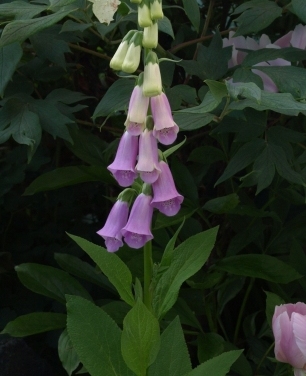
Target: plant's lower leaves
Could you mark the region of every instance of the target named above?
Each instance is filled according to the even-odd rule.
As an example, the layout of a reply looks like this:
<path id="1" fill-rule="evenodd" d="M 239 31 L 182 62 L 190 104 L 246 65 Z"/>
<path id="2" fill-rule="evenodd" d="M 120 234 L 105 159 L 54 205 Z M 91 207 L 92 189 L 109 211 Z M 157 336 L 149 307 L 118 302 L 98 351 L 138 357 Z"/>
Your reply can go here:
<path id="1" fill-rule="evenodd" d="M 67 329 L 65 329 L 61 334 L 59 338 L 58 345 L 58 352 L 59 358 L 61 361 L 63 368 L 65 369 L 69 376 L 71 376 L 74 370 L 79 366 L 80 362 L 79 358 L 75 350 L 74 349 L 71 341 L 68 334 Z"/>
<path id="2" fill-rule="evenodd" d="M 17 317 L 15 320 L 9 322 L 5 327 L 0 334 L 8 334 L 13 337 L 24 337 L 36 334 L 58 329 L 65 328 L 66 324 L 66 315 L 58 313 L 36 312 Z"/>
<path id="3" fill-rule="evenodd" d="M 134 374 L 129 370 L 124 361 L 121 354 L 121 330 L 117 325 L 103 310 L 87 300 L 76 296 L 67 295 L 67 327 L 69 337 L 80 360 L 91 376 L 133 376 Z"/>
<path id="4" fill-rule="evenodd" d="M 150 367 L 148 371 L 148 376 L 159 376 L 163 375 L 172 376 L 182 376 L 191 371 L 191 364 L 187 346 L 185 341 L 184 334 L 181 327 L 179 318 L 177 316 L 167 327 L 164 331 L 161 336 L 161 345 L 157 357 L 155 361 Z"/>

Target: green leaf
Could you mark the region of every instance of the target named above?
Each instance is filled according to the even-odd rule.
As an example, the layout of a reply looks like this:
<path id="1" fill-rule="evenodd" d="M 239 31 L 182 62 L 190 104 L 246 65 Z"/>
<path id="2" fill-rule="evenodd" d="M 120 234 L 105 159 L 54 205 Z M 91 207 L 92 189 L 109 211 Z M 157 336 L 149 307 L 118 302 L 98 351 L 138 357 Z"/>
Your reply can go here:
<path id="1" fill-rule="evenodd" d="M 69 53 L 70 49 L 68 45 L 68 42 L 63 39 L 63 35 L 59 34 L 60 26 L 58 25 L 54 25 L 31 36 L 30 40 L 37 55 L 43 60 L 47 59 L 65 69 L 66 65 L 65 53 Z"/>
<path id="2" fill-rule="evenodd" d="M 38 14 L 46 10 L 48 6 L 40 5 L 36 5 L 29 3 L 25 1 L 13 1 L 8 3 L 0 4 L 0 13 L 2 17 L 8 18 L 13 16 L 16 19 L 23 19 L 27 20 L 32 18 Z"/>
<path id="3" fill-rule="evenodd" d="M 234 73 L 233 75 L 233 79 L 234 83 L 241 83 L 241 82 L 245 83 L 249 83 L 251 82 L 255 84 L 261 89 L 263 89 L 263 82 L 260 76 L 254 73 L 253 73 L 251 69 L 243 68 L 237 68 Z M 249 55 L 250 54 L 246 55 L 249 56 Z"/>
<path id="4" fill-rule="evenodd" d="M 295 14 L 305 23 L 306 21 L 306 6 L 305 1 L 301 0 L 292 0 L 292 6 Z"/>
<path id="5" fill-rule="evenodd" d="M 74 296 L 67 296 L 67 328 L 70 339 L 82 363 L 86 368 L 91 376 L 101 376 L 102 374 L 106 376 L 131 376 L 134 374 L 129 371 L 122 358 L 120 346 L 121 330 L 113 320 L 100 308 L 85 299 Z"/>
<path id="6" fill-rule="evenodd" d="M 22 42 L 30 36 L 36 33 L 41 30 L 51 26 L 59 21 L 70 13 L 71 13 L 71 10 L 63 10 L 56 13 L 46 16 L 29 20 L 30 19 L 13 21 L 6 25 L 3 30 L 0 40 L 0 47 L 8 45 L 15 42 Z"/>
<path id="7" fill-rule="evenodd" d="M 235 174 L 243 169 L 252 163 L 256 158 L 263 148 L 264 148 L 265 144 L 264 140 L 260 139 L 255 139 L 245 144 L 238 150 L 234 156 L 230 161 L 224 172 L 221 176 L 217 181 L 215 185 L 217 185 L 233 176 Z"/>
<path id="8" fill-rule="evenodd" d="M 58 7 L 62 7 L 66 6 L 75 2 L 77 0 L 50 0 L 50 9 L 52 9 Z"/>
<path id="9" fill-rule="evenodd" d="M 185 113 L 183 109 L 182 111 L 178 112 L 174 112 L 174 121 L 176 122 L 180 129 L 187 131 L 198 129 L 210 123 L 215 117 L 215 115 L 208 113 L 190 113 L 193 111 L 186 111 Z M 193 110 L 193 108 L 190 109 Z"/>
<path id="10" fill-rule="evenodd" d="M 112 114 L 117 111 L 123 110 L 127 108 L 132 91 L 135 85 L 135 81 L 127 79 L 119 79 L 110 87 L 102 99 L 99 103 L 94 112 L 93 117 L 94 121 L 97 117 L 104 116 L 108 116 Z"/>
<path id="11" fill-rule="evenodd" d="M 159 325 L 158 321 L 139 298 L 136 303 L 126 316 L 123 322 L 123 328 L 121 340 L 121 349 L 123 358 L 130 369 L 138 376 L 146 376 L 146 370 L 154 361 L 160 348 L 160 340 Z"/>
<path id="12" fill-rule="evenodd" d="M 287 93 L 273 93 L 262 91 L 261 95 L 261 99 L 260 104 L 256 101 L 249 99 L 233 102 L 229 105 L 228 109 L 233 110 L 241 110 L 245 108 L 250 107 L 255 109 L 261 111 L 271 110 L 279 113 L 288 115 L 293 116 L 297 116 L 300 112 L 304 113 L 306 110 L 306 103 L 302 103 L 295 100 L 291 94 Z"/>
<path id="13" fill-rule="evenodd" d="M 222 376 L 226 376 L 230 369 L 232 365 L 239 357 L 244 350 L 235 350 L 233 351 L 226 352 L 214 358 L 207 361 L 196 368 L 187 374 L 186 376 L 200 376 L 207 375 Z"/>
<path id="14" fill-rule="evenodd" d="M 66 324 L 66 315 L 57 313 L 36 312 L 17 317 L 15 320 L 9 322 L 5 327 L 0 334 L 8 334 L 13 337 L 23 337 L 31 335 L 45 332 L 58 329 L 65 328 Z"/>
<path id="15" fill-rule="evenodd" d="M 260 103 L 261 97 L 261 90 L 256 84 L 252 82 L 244 83 L 233 83 L 228 81 L 227 80 L 226 85 L 228 92 L 232 98 L 237 99 L 239 95 L 240 96 L 247 98 L 252 99 Z"/>
<path id="16" fill-rule="evenodd" d="M 281 92 L 290 93 L 297 98 L 306 98 L 306 88 L 304 84 L 306 80 L 306 73 L 304 68 L 300 68 L 292 66 L 274 67 L 261 67 L 259 66 L 255 68 L 261 71 L 268 75 L 276 85 Z"/>
<path id="17" fill-rule="evenodd" d="M 253 254 L 249 254 L 245 255 L 241 255 L 224 258 L 218 262 L 216 266 L 217 270 L 221 270 L 236 275 L 258 278 L 277 283 L 288 283 L 297 279 L 301 278 L 301 275 L 289 265 L 275 257 L 267 255 Z"/>
<path id="18" fill-rule="evenodd" d="M 100 166 L 98 165 L 106 166 L 107 162 L 106 157 L 104 153 L 108 146 L 108 144 L 96 135 L 84 129 L 80 128 L 78 129 L 73 126 L 69 127 L 69 131 L 72 138 L 73 142 L 72 144 L 67 142 L 66 145 L 69 150 L 79 158 L 84 161 L 91 165 Z"/>
<path id="19" fill-rule="evenodd" d="M 209 79 L 205 80 L 205 82 L 208 86 L 213 97 L 220 103 L 221 103 L 222 98 L 227 96 L 227 88 L 225 83 L 220 82 L 212 80 L 208 80 Z"/>
<path id="20" fill-rule="evenodd" d="M 134 305 L 134 298 L 132 292 L 132 277 L 131 273 L 129 269 L 123 261 L 116 255 L 112 253 L 107 252 L 107 250 L 88 241 L 79 237 L 69 234 L 68 234 L 92 259 L 98 266 L 107 277 L 117 290 L 121 298 L 128 304 L 132 306 Z"/>
<path id="21" fill-rule="evenodd" d="M 197 32 L 199 31 L 200 21 L 200 16 L 199 5 L 197 1 L 198 0 L 183 0 L 183 4 L 186 14 Z"/>
<path id="22" fill-rule="evenodd" d="M 205 96 L 201 104 L 197 106 L 184 109 L 176 113 L 182 114 L 180 113 L 199 114 L 205 114 L 213 110 L 218 107 L 222 100 L 222 97 L 218 97 L 213 95 L 211 91 L 208 91 L 205 95 Z M 214 116 L 215 115 L 209 114 L 206 115 Z"/>
<path id="23" fill-rule="evenodd" d="M 158 27 L 159 31 L 163 32 L 169 35 L 174 39 L 176 39 L 175 38 L 171 22 L 168 18 L 164 16 L 162 19 L 158 20 Z"/>
<path id="24" fill-rule="evenodd" d="M 191 237 L 178 246 L 174 251 L 172 261 L 168 269 L 163 274 L 156 286 L 153 297 L 153 308 L 157 317 L 161 317 L 172 307 L 176 300 L 182 283 L 196 273 L 204 264 L 209 256 L 214 245 L 218 227 L 202 232 Z"/>
<path id="25" fill-rule="evenodd" d="M 75 22 L 71 20 L 67 20 L 62 26 L 60 33 L 61 32 L 75 32 L 79 31 L 82 32 L 92 26 L 90 23 L 81 24 L 77 22 Z"/>
<path id="26" fill-rule="evenodd" d="M 257 186 L 256 195 L 266 188 L 271 184 L 275 174 L 275 166 L 272 152 L 271 148 L 267 146 L 264 149 L 255 161 L 254 164 L 253 169 L 256 175 Z"/>
<path id="27" fill-rule="evenodd" d="M 72 294 L 84 297 L 91 301 L 91 297 L 85 288 L 74 278 L 67 273 L 54 267 L 30 263 L 25 263 L 15 267 L 18 277 L 22 284 L 32 291 L 56 300 L 62 303 L 65 303 L 65 294 Z"/>
<path id="28" fill-rule="evenodd" d="M 276 306 L 280 305 L 285 304 L 285 301 L 277 295 L 271 292 L 265 291 L 266 295 L 266 313 L 267 321 L 269 326 L 272 327 L 272 318 L 274 314 L 275 308 Z"/>
<path id="29" fill-rule="evenodd" d="M 200 333 L 198 336 L 197 340 L 198 348 L 198 358 L 200 363 L 202 363 L 219 355 L 223 352 L 224 352 L 224 339 L 219 335 L 215 333 L 208 333 L 204 334 Z"/>
<path id="30" fill-rule="evenodd" d="M 233 193 L 226 196 L 220 197 L 213 199 L 210 200 L 206 202 L 203 208 L 208 211 L 213 212 L 211 213 L 222 214 L 227 213 L 234 209 L 239 203 L 240 202 L 239 197 L 237 194 Z"/>
<path id="31" fill-rule="evenodd" d="M 41 175 L 30 184 L 26 189 L 23 195 L 32 195 L 39 192 L 53 190 L 68 186 L 85 182 L 94 181 L 102 181 L 111 183 L 113 181 L 111 177 L 105 168 L 101 166 L 72 166 L 68 167 L 63 167 Z"/>
<path id="32" fill-rule="evenodd" d="M 175 145 L 169 148 L 165 151 L 164 150 L 163 155 L 166 159 L 167 158 L 177 150 L 185 144 L 187 137 L 185 137 L 183 141 L 178 144 Z"/>
<path id="33" fill-rule="evenodd" d="M 285 48 L 278 49 L 272 48 L 265 48 L 258 50 L 254 51 L 250 51 L 245 58 L 242 63 L 242 67 L 252 67 L 255 69 L 253 66 L 261 62 L 273 60 L 280 58 L 293 62 L 305 60 L 306 56 L 306 51 L 300 49 L 298 48 L 289 47 Z M 256 70 L 257 68 L 259 66 L 256 66 Z"/>
<path id="34" fill-rule="evenodd" d="M 58 345 L 58 352 L 59 358 L 61 361 L 63 368 L 65 369 L 69 376 L 71 376 L 74 370 L 79 366 L 80 362 L 79 358 L 76 352 L 68 335 L 67 329 L 65 329 L 61 334 L 59 338 Z"/>
<path id="35" fill-rule="evenodd" d="M 88 263 L 81 260 L 77 257 L 68 254 L 54 253 L 54 258 L 61 268 L 73 275 L 83 279 L 114 292 L 115 290 L 106 277 L 99 271 L 92 266 Z"/>
<path id="36" fill-rule="evenodd" d="M 237 14 L 243 12 L 235 21 L 238 23 L 238 28 L 234 36 L 234 37 L 260 31 L 268 26 L 277 18 L 281 16 L 282 12 L 282 8 L 278 6 L 275 2 L 271 1 L 263 0 L 255 0 L 253 1 L 249 1 L 236 8 L 234 14 Z"/>
<path id="37" fill-rule="evenodd" d="M 223 152 L 223 151 L 212 146 L 201 146 L 192 150 L 188 158 L 188 161 L 191 161 L 203 164 L 211 165 L 213 163 L 217 161 L 223 161 L 225 160 L 225 156 Z"/>
<path id="38" fill-rule="evenodd" d="M 13 43 L 13 44 L 0 48 L 0 94 L 3 98 L 4 91 L 14 72 L 23 54 L 23 51 L 19 43 Z M 1 5 L 0 8 L 1 10 Z"/>
<path id="39" fill-rule="evenodd" d="M 171 262 L 173 255 L 175 243 L 180 232 L 185 222 L 185 217 L 182 222 L 178 228 L 173 236 L 168 243 L 165 249 L 160 263 L 160 267 L 168 267 L 171 263 Z"/>
<path id="40" fill-rule="evenodd" d="M 197 61 L 200 65 L 202 70 L 202 74 L 200 78 L 205 79 L 218 80 L 224 76 L 228 69 L 228 61 L 231 57 L 232 53 L 232 46 L 223 48 L 223 44 L 221 36 L 217 30 L 208 48 L 202 45 L 199 46 Z M 215 64 L 217 60 L 218 64 Z"/>
<path id="41" fill-rule="evenodd" d="M 150 367 L 148 371 L 148 376 L 159 376 L 163 375 L 172 376 L 183 376 L 192 369 L 188 351 L 183 332 L 181 326 L 180 321 L 177 316 L 167 327 L 164 331 L 161 336 L 161 344 L 159 352 L 155 361 Z"/>

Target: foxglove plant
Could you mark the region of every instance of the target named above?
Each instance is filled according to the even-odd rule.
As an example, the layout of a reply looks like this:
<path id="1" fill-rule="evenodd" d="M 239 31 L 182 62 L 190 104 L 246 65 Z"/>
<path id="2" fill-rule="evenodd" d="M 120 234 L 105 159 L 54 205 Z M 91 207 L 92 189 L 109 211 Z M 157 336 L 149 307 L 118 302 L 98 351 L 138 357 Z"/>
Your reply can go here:
<path id="1" fill-rule="evenodd" d="M 119 185 L 123 187 L 127 187 L 131 185 L 137 176 L 135 169 L 136 160 L 138 152 L 138 136 L 133 136 L 127 132 L 124 132 L 119 144 L 115 159 L 112 164 L 107 167 L 109 171 L 111 171 L 114 177 L 117 181 Z"/>
<path id="2" fill-rule="evenodd" d="M 139 153 L 138 162 L 136 166 L 136 171 L 140 173 L 140 176 L 143 181 L 150 184 L 155 182 L 158 178 L 160 171 L 158 164 L 158 152 L 157 141 L 153 134 L 152 130 L 145 129 L 140 136 L 139 141 Z"/>
<path id="3" fill-rule="evenodd" d="M 145 125 L 149 104 L 149 98 L 144 96 L 142 88 L 143 78 L 143 74 L 141 74 L 138 79 L 137 83 L 133 90 L 130 100 L 128 110 L 127 118 L 125 123 L 126 129 L 131 135 L 136 136 L 140 135 L 143 132 Z"/>
<path id="4" fill-rule="evenodd" d="M 167 216 L 172 216 L 176 215 L 179 211 L 184 198 L 177 192 L 173 178 L 168 164 L 163 161 L 159 161 L 159 167 L 161 172 L 156 182 L 152 183 L 153 193 L 153 198 L 151 202 L 151 206 L 159 210 L 159 211 Z"/>
<path id="5" fill-rule="evenodd" d="M 140 61 L 141 50 L 143 34 L 142 32 L 136 32 L 130 40 L 127 52 L 122 64 L 122 71 L 126 72 L 127 73 L 134 73 L 137 69 L 139 65 Z"/>
<path id="6" fill-rule="evenodd" d="M 154 52 L 150 51 L 147 55 L 145 62 L 144 72 L 144 76 L 143 91 L 144 95 L 148 97 L 153 97 L 161 94 L 162 92 L 162 83 L 159 65 L 157 56 Z"/>
<path id="7" fill-rule="evenodd" d="M 118 198 L 111 210 L 109 214 L 105 224 L 102 229 L 97 232 L 97 234 L 104 238 L 106 247 L 109 252 L 116 252 L 123 244 L 122 240 L 122 236 L 121 229 L 126 225 L 128 218 L 129 207 L 128 202 L 122 200 Z"/>
<path id="8" fill-rule="evenodd" d="M 133 205 L 127 224 L 123 227 L 121 232 L 124 237 L 125 242 L 132 248 L 138 249 L 142 247 L 149 241 L 154 238 L 150 230 L 153 212 L 153 208 L 150 204 L 152 200 L 152 196 L 142 193 L 138 195 Z"/>
<path id="9" fill-rule="evenodd" d="M 110 67 L 115 70 L 122 70 L 122 66 L 127 53 L 129 47 L 129 43 L 136 32 L 136 30 L 130 30 L 123 39 L 119 46 L 110 62 Z"/>
<path id="10" fill-rule="evenodd" d="M 161 143 L 165 145 L 169 145 L 173 143 L 176 139 L 179 129 L 177 125 L 173 119 L 169 102 L 165 94 L 161 92 L 161 94 L 151 98 L 151 108 L 154 121 L 154 125 L 153 134 L 159 141 Z"/>

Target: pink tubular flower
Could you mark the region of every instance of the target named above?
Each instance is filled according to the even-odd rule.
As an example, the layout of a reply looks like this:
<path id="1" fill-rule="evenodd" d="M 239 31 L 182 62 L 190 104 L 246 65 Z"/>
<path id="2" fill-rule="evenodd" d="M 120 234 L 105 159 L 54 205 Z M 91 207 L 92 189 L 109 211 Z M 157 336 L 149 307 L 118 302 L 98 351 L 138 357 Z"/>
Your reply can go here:
<path id="1" fill-rule="evenodd" d="M 281 362 L 288 363 L 294 367 L 294 372 L 295 376 L 301 376 L 305 374 L 306 368 L 306 304 L 299 302 L 295 304 L 285 304 L 280 306 L 276 306 L 272 321 L 272 327 L 275 340 L 275 358 Z"/>
<path id="2" fill-rule="evenodd" d="M 121 230 L 127 223 L 129 207 L 127 202 L 119 200 L 117 200 L 110 212 L 105 224 L 103 228 L 96 233 L 104 238 L 106 247 L 109 252 L 115 252 L 123 245 L 122 238 Z"/>
<path id="3" fill-rule="evenodd" d="M 143 133 L 140 135 L 139 142 L 139 153 L 138 162 L 135 168 L 140 174 L 141 179 L 146 183 L 151 184 L 157 180 L 160 172 L 158 165 L 158 154 L 157 141 L 153 134 L 151 130 L 145 129 Z"/>
<path id="4" fill-rule="evenodd" d="M 126 129 L 131 135 L 136 136 L 140 135 L 144 128 L 148 109 L 149 103 L 149 98 L 143 95 L 142 87 L 137 85 L 134 89 L 131 96 L 129 104 L 128 113 L 127 118 L 125 123 Z"/>
<path id="5" fill-rule="evenodd" d="M 161 170 L 160 176 L 156 182 L 152 184 L 153 191 L 154 195 L 151 204 L 151 206 L 158 209 L 159 211 L 167 216 L 174 216 L 179 212 L 181 204 L 184 198 L 177 192 L 171 172 L 167 163 L 160 161 L 159 166 Z"/>
<path id="6" fill-rule="evenodd" d="M 153 238 L 150 228 L 152 219 L 153 209 L 150 204 L 152 197 L 141 193 L 136 199 L 133 205 L 128 221 L 126 225 L 121 231 L 125 241 L 131 248 L 139 249 L 146 243 Z"/>
<path id="7" fill-rule="evenodd" d="M 133 136 L 126 132 L 122 135 L 119 145 L 114 162 L 107 167 L 109 171 L 111 171 L 120 186 L 127 187 L 131 185 L 137 176 L 135 169 L 136 160 L 138 151 L 138 137 Z"/>
<path id="8" fill-rule="evenodd" d="M 176 139 L 179 128 L 173 119 L 170 106 L 167 97 L 163 92 L 161 94 L 151 98 L 151 107 L 154 123 L 153 135 L 157 138 L 159 142 L 165 145 L 169 145 L 173 143 Z"/>

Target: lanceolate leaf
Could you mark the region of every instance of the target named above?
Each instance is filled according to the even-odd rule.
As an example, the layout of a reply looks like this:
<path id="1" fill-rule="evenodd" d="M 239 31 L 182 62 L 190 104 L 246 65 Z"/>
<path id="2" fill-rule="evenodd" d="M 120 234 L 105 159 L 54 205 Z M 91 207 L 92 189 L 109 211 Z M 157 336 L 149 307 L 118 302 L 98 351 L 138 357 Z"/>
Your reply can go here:
<path id="1" fill-rule="evenodd" d="M 302 278 L 300 274 L 288 264 L 272 256 L 259 254 L 250 254 L 246 255 L 242 255 L 229 257 L 220 260 L 216 266 L 218 270 L 226 271 L 233 274 L 238 275 L 258 278 L 277 283 L 288 283 L 297 279 Z"/>
<path id="2" fill-rule="evenodd" d="M 150 311 L 146 307 L 142 301 L 139 299 L 126 316 L 123 322 L 123 330 L 121 340 L 121 347 L 123 358 L 130 369 L 138 376 L 145 376 L 147 368 L 154 362 L 160 347 L 160 330 L 158 321 Z"/>
<path id="3" fill-rule="evenodd" d="M 131 273 L 129 269 L 125 264 L 117 255 L 108 252 L 103 248 L 88 241 L 79 237 L 69 234 L 68 234 L 93 260 L 107 277 L 117 290 L 121 298 L 127 303 L 132 306 L 134 305 L 134 298 L 132 292 L 132 277 Z"/>
<path id="4" fill-rule="evenodd" d="M 85 288 L 74 278 L 67 273 L 54 267 L 31 263 L 25 263 L 15 267 L 18 277 L 23 284 L 30 290 L 58 301 L 65 304 L 65 294 L 72 294 L 84 297 L 91 301 L 91 297 Z"/>
<path id="5" fill-rule="evenodd" d="M 47 6 L 41 5 L 36 5 L 29 3 L 25 1 L 14 1 L 6 3 L 0 5 L 0 12 L 1 16 L 9 17 L 13 16 L 16 19 L 23 19 L 28 20 L 32 18 L 38 14 L 46 10 Z"/>
<path id="6" fill-rule="evenodd" d="M 42 17 L 29 20 L 21 20 L 13 21 L 6 25 L 3 30 L 0 40 L 0 47 L 8 45 L 15 42 L 22 42 L 30 36 L 41 30 L 46 28 L 56 23 L 69 14 L 72 10 L 63 10 L 53 14 Z"/>
<path id="7" fill-rule="evenodd" d="M 197 1 L 198 0 L 183 0 L 183 3 L 185 11 L 192 24 L 197 31 L 199 31 L 200 20 L 200 16 L 199 5 Z"/>
<path id="8" fill-rule="evenodd" d="M 96 181 L 113 182 L 112 178 L 108 173 L 105 167 L 99 166 L 71 166 L 69 167 L 63 167 L 41 175 L 30 184 L 25 190 L 24 195 L 31 195 L 39 192 L 52 190 L 80 183 L 92 181 Z"/>
<path id="9" fill-rule="evenodd" d="M 80 360 L 89 372 L 91 376 L 132 376 L 134 375 L 127 367 L 122 357 L 120 345 L 121 331 L 117 325 L 103 310 L 87 300 L 76 296 L 67 295 L 67 327 L 69 336 L 74 347 L 78 355 Z"/>
<path id="10" fill-rule="evenodd" d="M 5 88 L 12 76 L 22 56 L 23 51 L 19 43 L 13 43 L 13 44 L 0 48 L 0 95 L 3 96 Z"/>
<path id="11" fill-rule="evenodd" d="M 64 314 L 43 312 L 36 312 L 17 317 L 16 319 L 8 323 L 5 327 L 0 334 L 8 334 L 13 337 L 23 337 L 35 334 L 46 332 L 52 330 L 60 329 L 66 327 L 66 315 Z"/>
<path id="12" fill-rule="evenodd" d="M 68 374 L 70 376 L 73 372 L 78 366 L 80 362 L 79 358 L 73 346 L 68 334 L 67 329 L 65 329 L 62 333 L 59 338 L 58 345 L 58 351 L 59 359 L 61 360 L 62 364 L 62 365 Z"/>
<path id="13" fill-rule="evenodd" d="M 110 87 L 98 105 L 93 115 L 93 120 L 100 116 L 107 116 L 120 110 L 127 108 L 131 94 L 135 84 L 135 80 L 123 79 L 119 79 Z"/>
<path id="14" fill-rule="evenodd" d="M 230 351 L 222 354 L 214 358 L 207 361 L 196 368 L 185 376 L 201 376 L 206 375 L 223 376 L 227 375 L 233 363 L 238 359 L 242 352 L 242 350 L 233 350 L 235 351 Z"/>
<path id="15" fill-rule="evenodd" d="M 210 254 L 215 242 L 218 228 L 216 226 L 215 228 L 205 231 L 191 237 L 176 248 L 173 252 L 173 257 L 170 266 L 163 274 L 156 285 L 153 297 L 153 308 L 157 317 L 162 317 L 174 304 L 177 298 L 179 290 L 183 282 L 194 274 L 203 266 Z"/>
<path id="16" fill-rule="evenodd" d="M 179 318 L 177 316 L 168 326 L 164 331 L 161 336 L 161 343 L 160 350 L 155 361 L 149 369 L 148 376 L 159 376 L 163 375 L 172 376 L 182 376 L 191 371 L 192 369 L 188 351 L 183 332 L 181 327 Z"/>

